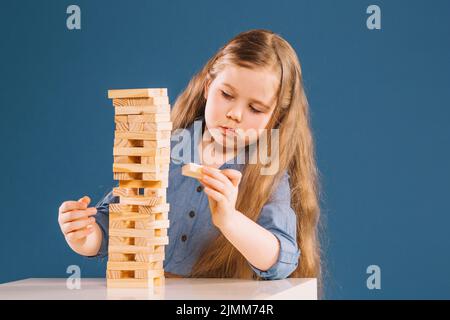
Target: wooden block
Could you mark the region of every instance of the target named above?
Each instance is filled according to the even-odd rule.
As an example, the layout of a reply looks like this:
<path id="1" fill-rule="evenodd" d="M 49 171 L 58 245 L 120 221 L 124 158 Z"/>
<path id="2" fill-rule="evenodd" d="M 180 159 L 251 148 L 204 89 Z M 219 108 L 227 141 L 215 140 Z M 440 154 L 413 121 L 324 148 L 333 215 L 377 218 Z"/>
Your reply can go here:
<path id="1" fill-rule="evenodd" d="M 153 97 L 133 98 L 115 98 L 112 100 L 113 104 L 113 106 L 117 107 L 120 106 L 151 106 L 168 105 L 169 103 L 169 98 L 166 96 L 151 96 Z"/>
<path id="2" fill-rule="evenodd" d="M 135 223 L 134 221 L 126 220 L 111 220 L 110 218 L 109 223 L 109 229 L 118 229 L 131 228 L 135 228 Z"/>
<path id="3" fill-rule="evenodd" d="M 146 253 L 140 252 L 135 255 L 135 259 L 136 261 L 145 262 L 164 261 L 165 259 L 165 254 L 163 253 Z"/>
<path id="4" fill-rule="evenodd" d="M 132 213 L 149 214 L 154 214 L 168 212 L 170 211 L 170 204 L 166 203 L 157 205 L 158 206 L 140 206 L 128 204 L 112 203 L 108 204 L 109 210 L 110 213 L 116 212 L 114 213 L 129 213 L 134 212 Z"/>
<path id="5" fill-rule="evenodd" d="M 157 156 L 141 156 L 141 164 L 144 165 L 155 165 L 159 166 L 159 173 L 163 173 L 167 175 L 169 174 L 170 161 L 170 157 L 165 156 L 161 156 L 155 155 Z"/>
<path id="6" fill-rule="evenodd" d="M 107 206 L 109 207 L 109 212 L 112 213 L 132 212 L 137 213 L 139 212 L 139 206 L 131 205 L 125 205 L 117 203 L 111 203 Z"/>
<path id="7" fill-rule="evenodd" d="M 155 189 L 166 188 L 161 181 L 150 181 L 134 180 L 130 180 L 128 181 L 120 181 L 119 183 L 119 187 L 122 188 L 144 188 Z"/>
<path id="8" fill-rule="evenodd" d="M 145 114 L 123 115 L 118 115 L 114 116 L 114 123 L 129 123 L 127 124 L 134 123 L 151 123 L 155 124 L 164 123 L 168 123 L 173 124 L 170 120 L 170 115 L 169 113 L 165 114 L 156 113 L 154 114 Z M 171 126 L 170 129 L 165 129 L 168 130 L 172 130 Z"/>
<path id="9" fill-rule="evenodd" d="M 162 153 L 162 155 L 166 156 L 170 156 L 171 147 L 171 143 L 170 139 L 166 140 L 156 141 L 145 140 L 141 141 L 143 142 L 143 147 L 149 148 L 153 148 L 164 149 L 165 153 Z"/>
<path id="10" fill-rule="evenodd" d="M 114 141 L 114 147 L 132 147 L 129 144 L 129 140 L 127 139 L 121 139 L 115 138 Z M 143 147 L 143 142 L 142 145 Z"/>
<path id="11" fill-rule="evenodd" d="M 163 197 L 165 198 L 167 193 L 167 189 L 165 188 L 128 188 L 117 187 L 113 188 L 113 196 L 122 196 L 126 197 L 144 195 L 142 196 L 153 197 Z"/>
<path id="12" fill-rule="evenodd" d="M 125 139 L 118 138 L 114 138 L 114 147 L 144 147 L 144 142 L 143 140 Z"/>
<path id="13" fill-rule="evenodd" d="M 107 279 L 121 279 L 122 275 L 122 272 L 119 270 L 107 270 L 106 275 Z"/>
<path id="14" fill-rule="evenodd" d="M 108 247 L 109 257 L 112 254 L 118 254 L 116 255 L 122 254 L 127 256 L 124 257 L 116 256 L 121 259 L 115 259 L 111 261 L 135 261 L 133 260 L 125 260 L 123 259 L 132 256 L 134 260 L 136 254 L 141 254 L 149 256 L 158 255 L 164 255 L 165 254 L 164 250 L 164 246 L 147 246 L 146 239 L 144 238 L 135 238 L 135 245 L 109 245 Z"/>
<path id="15" fill-rule="evenodd" d="M 122 188 L 116 187 L 114 188 L 113 189 L 113 196 L 126 196 L 124 197 L 137 196 L 138 194 L 138 188 Z"/>
<path id="16" fill-rule="evenodd" d="M 170 148 L 171 144 L 170 139 L 157 141 L 151 140 L 124 139 L 115 137 L 114 142 L 114 147 L 143 147 L 155 149 L 167 149 L 167 156 L 170 156 Z"/>
<path id="17" fill-rule="evenodd" d="M 110 249 L 108 249 L 108 260 L 111 261 L 135 261 L 135 255 L 134 253 L 130 253 L 118 252 L 110 251 Z M 110 245 L 109 244 L 108 248 L 114 247 Z"/>
<path id="18" fill-rule="evenodd" d="M 117 246 L 121 246 L 134 245 L 135 242 L 134 241 L 135 238 L 125 237 L 120 237 L 110 236 L 109 239 L 109 247 L 110 245 L 112 246 L 116 245 Z"/>
<path id="19" fill-rule="evenodd" d="M 160 173 L 163 170 L 169 170 L 169 166 L 168 163 L 170 163 L 170 158 L 155 158 L 155 160 L 150 164 L 128 163 L 113 163 L 113 172 L 123 172 L 127 173 L 132 172 L 130 173 L 136 172 L 134 173 L 156 172 Z M 148 179 L 143 179 L 146 180 Z"/>
<path id="20" fill-rule="evenodd" d="M 138 156 L 153 157 L 166 158 L 170 158 L 170 149 L 168 148 L 162 148 L 140 147 L 114 147 L 113 150 L 113 155 L 116 156 Z"/>
<path id="21" fill-rule="evenodd" d="M 109 279 L 135 279 L 135 271 L 133 270 L 111 270 L 107 269 L 106 272 L 106 278 Z"/>
<path id="22" fill-rule="evenodd" d="M 143 220 L 141 221 L 136 221 L 136 228 L 134 229 L 140 229 L 149 231 L 150 239 L 154 238 L 167 237 L 168 233 L 168 228 L 152 228 L 154 227 L 149 228 L 149 224 L 151 226 L 155 221 L 144 222 Z M 157 221 L 157 222 L 168 221 L 170 220 L 159 220 L 161 221 Z M 138 238 L 133 238 L 136 239 Z"/>
<path id="23" fill-rule="evenodd" d="M 140 156 L 113 156 L 113 159 L 114 163 L 141 163 L 142 160 Z"/>
<path id="24" fill-rule="evenodd" d="M 165 203 L 166 202 L 164 197 L 156 196 L 141 196 L 127 197 L 121 196 L 119 202 L 121 204 L 137 205 L 148 206 L 154 206 Z"/>
<path id="25" fill-rule="evenodd" d="M 115 125 L 115 132 L 129 132 L 129 126 L 127 122 L 116 122 Z"/>
<path id="26" fill-rule="evenodd" d="M 165 105 L 143 106 L 115 106 L 115 115 L 134 115 L 147 114 L 152 116 L 156 116 L 154 120 L 148 120 L 151 121 L 170 121 L 170 114 L 171 110 L 169 104 Z M 168 119 L 166 120 L 156 120 L 161 118 L 162 119 Z"/>
<path id="27" fill-rule="evenodd" d="M 129 131 L 132 132 L 145 132 L 164 131 L 168 131 L 172 130 L 172 122 L 128 122 L 127 125 Z"/>
<path id="28" fill-rule="evenodd" d="M 155 214 L 166 213 L 170 211 L 170 204 L 166 203 L 154 206 L 146 206 L 132 205 L 128 205 L 117 203 L 111 203 L 107 206 L 109 206 L 109 212 L 112 213 L 130 213 L 151 214 Z"/>
<path id="29" fill-rule="evenodd" d="M 153 276 L 154 277 L 161 276 L 162 266 L 162 261 L 146 262 L 131 261 L 129 262 L 121 262 L 109 261 L 107 264 L 107 269 L 110 270 L 119 270 L 123 271 L 128 270 L 146 270 L 150 272 L 152 272 L 148 274 Z"/>
<path id="30" fill-rule="evenodd" d="M 156 213 L 169 212 L 170 210 L 170 204 L 168 203 L 164 203 L 166 204 L 162 204 L 155 206 L 139 206 L 138 208 L 138 212 L 144 214 L 152 214 Z"/>
<path id="31" fill-rule="evenodd" d="M 130 173 L 117 172 L 113 173 L 113 179 L 116 180 L 124 181 L 131 180 L 138 180 L 142 179 L 142 173 Z"/>
<path id="32" fill-rule="evenodd" d="M 161 212 L 153 213 L 155 220 L 168 220 L 168 211 L 163 211 Z"/>
<path id="33" fill-rule="evenodd" d="M 119 279 L 107 278 L 107 287 L 110 288 L 141 288 L 152 289 L 156 287 L 160 287 L 165 285 L 164 275 L 160 277 L 151 279 Z"/>
<path id="34" fill-rule="evenodd" d="M 120 98 L 142 98 L 160 96 L 167 96 L 167 88 L 141 88 L 137 89 L 120 89 L 108 90 L 108 97 L 109 99 Z"/>
<path id="35" fill-rule="evenodd" d="M 167 203 L 161 204 L 154 206 L 144 206 L 125 204 L 115 203 L 111 203 L 107 206 L 109 206 L 109 212 L 112 213 L 120 213 L 127 214 L 131 213 L 150 214 L 166 213 L 170 211 L 170 205 Z"/>
<path id="36" fill-rule="evenodd" d="M 154 252 L 152 247 L 148 247 L 143 245 L 115 245 L 109 244 L 108 247 L 108 253 L 110 257 L 112 253 L 113 254 L 125 254 L 130 255 L 135 254 L 140 252 L 149 254 Z M 124 261 L 122 260 L 113 260 L 116 261 Z M 141 238 L 137 238 L 136 237 L 135 242 L 136 240 Z M 133 256 L 133 260 L 134 262 L 134 258 Z"/>
<path id="37" fill-rule="evenodd" d="M 164 171 L 159 171 L 161 172 L 143 173 L 125 173 L 119 172 L 113 173 L 113 179 L 126 182 L 127 181 L 131 181 L 144 180 L 148 182 L 160 182 L 163 187 L 167 187 L 168 185 L 168 172 Z"/>
<path id="38" fill-rule="evenodd" d="M 154 270 L 150 269 L 144 270 L 146 269 L 138 269 L 140 270 L 135 270 L 134 277 L 137 279 L 148 279 L 156 278 L 159 276 L 155 276 Z M 155 266 L 154 269 L 156 270 L 161 269 L 159 270 L 163 269 L 163 261 L 159 261 L 151 263 Z"/>
<path id="39" fill-rule="evenodd" d="M 142 180 L 151 181 L 163 181 L 168 187 L 168 173 L 166 172 L 161 172 L 153 173 L 145 172 L 147 173 L 142 173 Z M 132 180 L 131 178 L 130 180 Z"/>
<path id="40" fill-rule="evenodd" d="M 128 211 L 124 211 L 116 212 L 121 209 L 112 209 L 116 211 L 111 211 L 110 209 L 109 216 L 109 221 L 134 221 L 136 226 L 138 221 L 147 221 L 164 220 L 168 220 L 168 211 L 162 212 L 157 212 L 143 213 Z"/>
<path id="41" fill-rule="evenodd" d="M 170 114 L 145 114 L 143 115 L 128 115 L 128 122 L 131 123 L 140 123 L 138 122 L 145 123 L 149 123 L 154 122 L 152 123 L 166 122 L 170 123 Z"/>
<path id="42" fill-rule="evenodd" d="M 147 244 L 150 245 L 167 245 L 169 240 L 167 236 L 157 237 L 151 235 L 149 231 L 144 229 L 110 229 L 109 232 L 110 236 L 128 237 L 139 238 L 144 238 L 148 240 Z"/>
<path id="43" fill-rule="evenodd" d="M 203 167 L 204 166 L 193 163 L 188 163 L 182 167 L 182 175 L 192 177 L 198 179 L 202 178 L 202 174 L 201 170 Z M 213 170 L 216 170 L 220 172 L 220 170 L 215 168 L 209 167 L 207 167 Z"/>
<path id="44" fill-rule="evenodd" d="M 114 120 L 114 121 L 116 124 L 119 123 L 127 123 L 128 121 L 128 115 L 115 115 Z"/>
<path id="45" fill-rule="evenodd" d="M 143 195 L 146 196 L 154 196 L 152 197 L 158 196 L 163 197 L 165 198 L 167 193 L 167 189 L 165 188 L 143 188 Z"/>
<path id="46" fill-rule="evenodd" d="M 170 147 L 171 130 L 165 130 L 167 131 L 144 132 L 131 132 L 115 131 L 115 138 L 125 139 L 146 140 L 152 141 L 156 141 L 156 145 L 154 147 Z"/>
<path id="47" fill-rule="evenodd" d="M 151 230 L 158 229 L 165 229 L 169 228 L 170 224 L 170 220 L 155 220 L 148 219 L 144 220 L 141 220 L 135 223 L 135 229 Z"/>
<path id="48" fill-rule="evenodd" d="M 148 214 L 143 214 L 135 212 L 110 212 L 109 215 L 109 221 L 120 221 L 122 220 L 126 221 L 130 221 L 147 220 L 148 218 L 152 216 Z"/>

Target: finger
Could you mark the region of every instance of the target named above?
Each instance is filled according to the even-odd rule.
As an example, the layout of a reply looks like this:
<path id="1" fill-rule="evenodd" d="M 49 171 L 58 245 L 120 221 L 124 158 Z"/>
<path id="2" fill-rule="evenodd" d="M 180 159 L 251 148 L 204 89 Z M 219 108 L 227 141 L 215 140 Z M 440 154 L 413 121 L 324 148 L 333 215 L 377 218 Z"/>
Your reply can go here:
<path id="1" fill-rule="evenodd" d="M 95 222 L 95 218 L 91 217 L 86 219 L 81 219 L 65 223 L 62 226 L 62 230 L 64 234 L 67 234 L 71 232 L 79 230 L 88 226 L 89 225 L 94 223 Z"/>
<path id="2" fill-rule="evenodd" d="M 86 196 L 82 197 L 82 198 L 78 200 L 78 202 L 85 203 L 87 207 L 91 201 L 90 197 L 89 196 Z"/>
<path id="3" fill-rule="evenodd" d="M 87 208 L 87 204 L 83 202 L 73 201 L 66 201 L 64 202 L 63 202 L 59 209 L 59 212 L 62 213 L 73 210 L 82 210 Z"/>
<path id="4" fill-rule="evenodd" d="M 226 169 L 222 170 L 222 172 L 225 176 L 229 178 L 233 185 L 236 187 L 238 186 L 242 178 L 242 174 L 240 171 L 232 169 Z"/>
<path id="5" fill-rule="evenodd" d="M 204 191 L 207 195 L 213 199 L 218 202 L 223 202 L 225 199 L 225 197 L 220 193 L 208 187 L 205 187 Z"/>
<path id="6" fill-rule="evenodd" d="M 60 223 L 64 223 L 72 221 L 79 219 L 87 218 L 88 217 L 96 214 L 97 210 L 96 208 L 92 207 L 85 210 L 76 210 L 63 213 L 62 212 L 59 216 L 59 221 Z"/>
<path id="7" fill-rule="evenodd" d="M 94 231 L 94 229 L 92 225 L 90 225 L 83 229 L 71 232 L 66 235 L 66 239 L 70 241 L 77 240 L 79 240 L 86 237 L 88 235 Z"/>
<path id="8" fill-rule="evenodd" d="M 208 176 L 209 176 L 218 180 L 221 182 L 225 185 L 231 187 L 233 186 L 231 182 L 221 171 L 212 169 L 207 167 L 203 167 L 202 169 L 203 177 Z"/>
<path id="9" fill-rule="evenodd" d="M 211 176 L 204 175 L 201 181 L 206 186 L 219 192 L 223 194 L 225 194 L 227 190 L 226 189 L 225 185 L 222 182 L 210 177 Z"/>

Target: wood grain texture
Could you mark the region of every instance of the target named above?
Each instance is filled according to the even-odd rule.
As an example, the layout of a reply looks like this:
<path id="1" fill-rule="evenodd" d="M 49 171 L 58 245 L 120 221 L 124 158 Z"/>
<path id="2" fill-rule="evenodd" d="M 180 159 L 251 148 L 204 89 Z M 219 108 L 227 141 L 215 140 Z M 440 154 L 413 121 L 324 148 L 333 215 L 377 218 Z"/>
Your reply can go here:
<path id="1" fill-rule="evenodd" d="M 169 105 L 169 98 L 166 96 L 152 96 L 154 97 L 132 98 L 115 98 L 111 101 L 114 107 L 125 106 L 152 106 Z"/>
<path id="2" fill-rule="evenodd" d="M 114 109 L 116 115 L 141 115 L 141 114 L 145 115 L 154 116 L 155 120 L 150 120 L 148 121 L 170 121 L 170 114 L 171 110 L 169 104 L 165 105 L 158 105 L 148 106 L 144 105 L 140 106 L 116 106 Z M 168 120 L 157 120 L 155 119 L 166 119 Z"/>
<path id="3" fill-rule="evenodd" d="M 167 88 L 140 88 L 136 89 L 114 89 L 108 90 L 108 99 L 123 98 L 143 98 L 159 96 L 167 96 L 168 92 L 167 93 Z"/>
<path id="4" fill-rule="evenodd" d="M 126 139 L 144 140 L 155 141 L 156 146 L 166 147 L 170 146 L 171 130 L 164 130 L 166 131 L 146 132 L 133 132 L 119 131 L 115 131 L 115 138 Z"/>
<path id="5" fill-rule="evenodd" d="M 166 277 L 162 276 L 161 277 L 150 279 L 115 279 L 107 278 L 107 287 L 110 288 L 141 288 L 152 289 L 156 287 L 160 287 L 164 286 L 165 282 L 165 278 Z"/>
<path id="6" fill-rule="evenodd" d="M 127 147 L 119 146 L 113 148 L 113 155 L 116 156 L 143 156 L 148 157 L 165 158 L 169 158 L 170 156 L 170 149 L 168 148 L 163 148 L 141 147 Z"/>

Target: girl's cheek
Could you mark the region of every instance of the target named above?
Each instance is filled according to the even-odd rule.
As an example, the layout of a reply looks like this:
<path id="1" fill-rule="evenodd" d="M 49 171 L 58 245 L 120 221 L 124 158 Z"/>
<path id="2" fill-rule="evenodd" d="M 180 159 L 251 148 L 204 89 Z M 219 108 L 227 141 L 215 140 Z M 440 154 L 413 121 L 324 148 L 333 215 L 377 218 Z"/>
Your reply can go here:
<path id="1" fill-rule="evenodd" d="M 223 113 L 225 109 L 226 111 L 226 105 L 219 99 L 213 99 L 215 100 L 211 101 L 211 113 L 215 119 L 219 119 L 223 117 Z"/>

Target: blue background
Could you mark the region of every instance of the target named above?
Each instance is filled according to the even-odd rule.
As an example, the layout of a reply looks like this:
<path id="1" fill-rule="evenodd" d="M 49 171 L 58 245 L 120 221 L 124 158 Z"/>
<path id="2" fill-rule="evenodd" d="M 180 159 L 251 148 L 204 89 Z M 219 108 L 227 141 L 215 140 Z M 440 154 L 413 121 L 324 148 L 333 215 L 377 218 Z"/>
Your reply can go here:
<path id="1" fill-rule="evenodd" d="M 193 76 L 220 46 L 241 31 L 256 28 L 269 28 L 285 37 L 297 51 L 301 61 L 306 89 L 310 104 L 323 190 L 322 207 L 325 229 L 326 297 L 334 299 L 421 298 L 450 298 L 450 219 L 448 203 L 450 188 L 450 107 L 450 1 L 235 1 L 54 1 L 0 1 L 0 97 L 1 105 L 0 128 L 2 147 L 0 165 L 2 169 L 0 231 L 0 283 L 28 277 L 65 277 L 67 265 L 76 264 L 82 267 L 82 277 L 104 277 L 105 261 L 90 260 L 76 255 L 67 246 L 57 224 L 57 210 L 62 201 L 89 195 L 97 202 L 112 186 L 113 109 L 105 94 L 109 88 L 168 87 L 172 103 Z M 371 4 L 380 5 L 382 13 L 382 29 L 371 31 L 366 28 L 366 8 Z M 81 31 L 71 31 L 66 28 L 66 7 L 77 3 L 81 8 Z M 381 267 L 381 290 L 368 290 L 366 268 L 373 263 Z"/>

